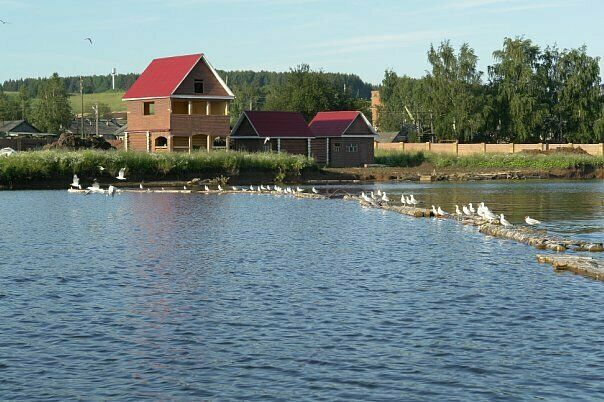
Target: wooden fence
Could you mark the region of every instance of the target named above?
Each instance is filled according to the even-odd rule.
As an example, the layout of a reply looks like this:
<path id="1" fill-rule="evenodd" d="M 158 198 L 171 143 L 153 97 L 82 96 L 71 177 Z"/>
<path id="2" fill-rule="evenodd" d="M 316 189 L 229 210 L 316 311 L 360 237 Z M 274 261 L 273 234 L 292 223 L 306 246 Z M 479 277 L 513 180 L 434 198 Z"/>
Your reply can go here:
<path id="1" fill-rule="evenodd" d="M 594 144 L 548 144 L 544 143 L 530 144 L 516 144 L 512 143 L 502 144 L 477 143 L 473 144 L 445 143 L 381 143 L 375 142 L 375 150 L 405 151 L 410 152 L 426 151 L 424 152 L 446 153 L 460 156 L 481 153 L 517 153 L 526 150 L 536 150 L 545 151 L 558 148 L 580 148 L 591 155 L 604 156 L 604 143 Z"/>

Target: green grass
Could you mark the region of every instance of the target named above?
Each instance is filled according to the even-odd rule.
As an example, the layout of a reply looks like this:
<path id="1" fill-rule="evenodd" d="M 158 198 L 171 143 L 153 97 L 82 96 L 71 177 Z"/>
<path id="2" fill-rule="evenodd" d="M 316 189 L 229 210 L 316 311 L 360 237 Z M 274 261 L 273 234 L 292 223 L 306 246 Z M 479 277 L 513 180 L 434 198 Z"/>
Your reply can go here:
<path id="1" fill-rule="evenodd" d="M 84 107 L 89 104 L 97 103 L 103 103 L 108 105 L 113 112 L 122 111 L 126 111 L 126 104 L 121 99 L 125 92 L 112 91 L 99 93 L 84 94 Z M 69 100 L 74 113 L 79 113 L 81 110 L 81 99 L 80 94 L 70 94 Z"/>
<path id="2" fill-rule="evenodd" d="M 196 176 L 215 175 L 233 176 L 243 172 L 263 172 L 271 175 L 277 181 L 298 175 L 304 170 L 317 168 L 314 161 L 299 155 L 264 153 L 245 153 L 232 151 L 196 152 L 191 154 L 179 153 L 151 154 L 140 152 L 85 150 L 87 151 L 39 151 L 21 152 L 9 157 L 0 157 L 0 184 L 20 184 L 50 180 L 71 180 L 71 175 L 76 174 L 86 182 L 93 178 L 116 177 L 120 168 L 126 167 L 126 176 L 132 180 L 154 180 L 178 178 L 189 179 Z M 98 167 L 102 166 L 107 169 L 102 175 Z"/>
<path id="3" fill-rule="evenodd" d="M 544 170 L 554 168 L 563 168 L 604 167 L 604 157 L 578 154 L 565 154 L 537 155 L 520 153 L 516 154 L 478 154 L 463 156 L 425 152 L 409 152 L 376 150 L 375 163 L 396 167 L 412 167 L 427 163 L 439 168 L 458 168 L 473 169 L 496 168 L 523 168 Z"/>

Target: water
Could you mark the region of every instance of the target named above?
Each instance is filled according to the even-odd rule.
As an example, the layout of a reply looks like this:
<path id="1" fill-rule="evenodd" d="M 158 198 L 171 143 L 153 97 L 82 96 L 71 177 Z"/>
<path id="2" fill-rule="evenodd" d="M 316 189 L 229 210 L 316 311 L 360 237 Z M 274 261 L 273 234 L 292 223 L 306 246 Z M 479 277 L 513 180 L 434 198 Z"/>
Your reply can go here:
<path id="1" fill-rule="evenodd" d="M 454 222 L 412 218 L 377 210 L 363 209 L 354 202 L 302 200 L 253 195 L 122 194 L 114 199 L 100 196 L 83 197 L 62 191 L 0 192 L 3 207 L 0 211 L 0 399 L 57 400 L 293 400 L 598 400 L 604 394 L 604 284 L 575 275 L 554 273 L 550 266 L 536 264 L 534 248 L 485 236 Z M 412 187 L 415 194 L 447 205 L 468 198 L 494 205 L 514 200 L 514 207 L 544 220 L 552 228 L 574 235 L 602 239 L 602 182 L 380 185 L 396 192 Z"/>

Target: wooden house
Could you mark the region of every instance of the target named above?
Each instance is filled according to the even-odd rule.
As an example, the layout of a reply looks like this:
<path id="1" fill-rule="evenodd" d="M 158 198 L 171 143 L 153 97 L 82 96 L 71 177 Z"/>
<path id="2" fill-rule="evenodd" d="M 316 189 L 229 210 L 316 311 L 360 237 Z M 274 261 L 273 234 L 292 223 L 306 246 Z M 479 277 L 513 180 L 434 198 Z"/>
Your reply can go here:
<path id="1" fill-rule="evenodd" d="M 319 112 L 308 125 L 318 146 L 324 146 L 326 150 L 325 163 L 333 167 L 355 167 L 374 163 L 374 141 L 377 135 L 374 129 L 363 113 L 356 111 L 337 111 L 333 112 Z"/>
<path id="2" fill-rule="evenodd" d="M 197 149 L 211 150 L 215 137 L 226 138 L 229 134 L 229 102 L 235 98 L 233 94 L 203 54 L 187 55 L 154 59 L 124 95 L 122 100 L 127 102 L 127 130 L 124 134 L 125 140 L 125 149 L 152 152 L 190 152 Z"/>
<path id="3" fill-rule="evenodd" d="M 313 156 L 311 149 L 313 135 L 301 113 L 293 112 L 267 111 L 244 111 L 231 131 L 230 139 L 231 149 L 250 152 L 283 152 Z"/>

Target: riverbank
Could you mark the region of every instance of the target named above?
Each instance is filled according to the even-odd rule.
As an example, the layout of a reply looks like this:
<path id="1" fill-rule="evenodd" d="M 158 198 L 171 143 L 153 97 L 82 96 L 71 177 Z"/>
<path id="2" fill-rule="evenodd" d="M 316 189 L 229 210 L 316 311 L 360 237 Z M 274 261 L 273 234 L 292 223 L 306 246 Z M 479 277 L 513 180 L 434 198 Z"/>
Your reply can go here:
<path id="1" fill-rule="evenodd" d="M 102 184 L 117 184 L 121 186 L 137 186 L 142 182 L 158 187 L 180 186 L 197 177 L 201 182 L 240 185 L 256 183 L 326 183 L 364 181 L 371 182 L 394 181 L 448 181 L 550 179 L 604 179 L 604 158 L 585 155 L 567 154 L 545 155 L 518 154 L 510 155 L 478 155 L 459 157 L 426 153 L 376 152 L 376 161 L 382 165 L 363 168 L 319 168 L 312 159 L 297 155 L 260 153 L 251 154 L 232 151 L 198 152 L 192 154 L 176 153 L 156 154 L 116 151 L 46 151 L 24 152 L 5 158 L 0 158 L 0 189 L 63 189 L 71 181 L 73 174 L 78 174 L 84 186 L 96 179 Z M 118 182 L 115 178 L 122 167 L 126 167 L 126 181 Z"/>

